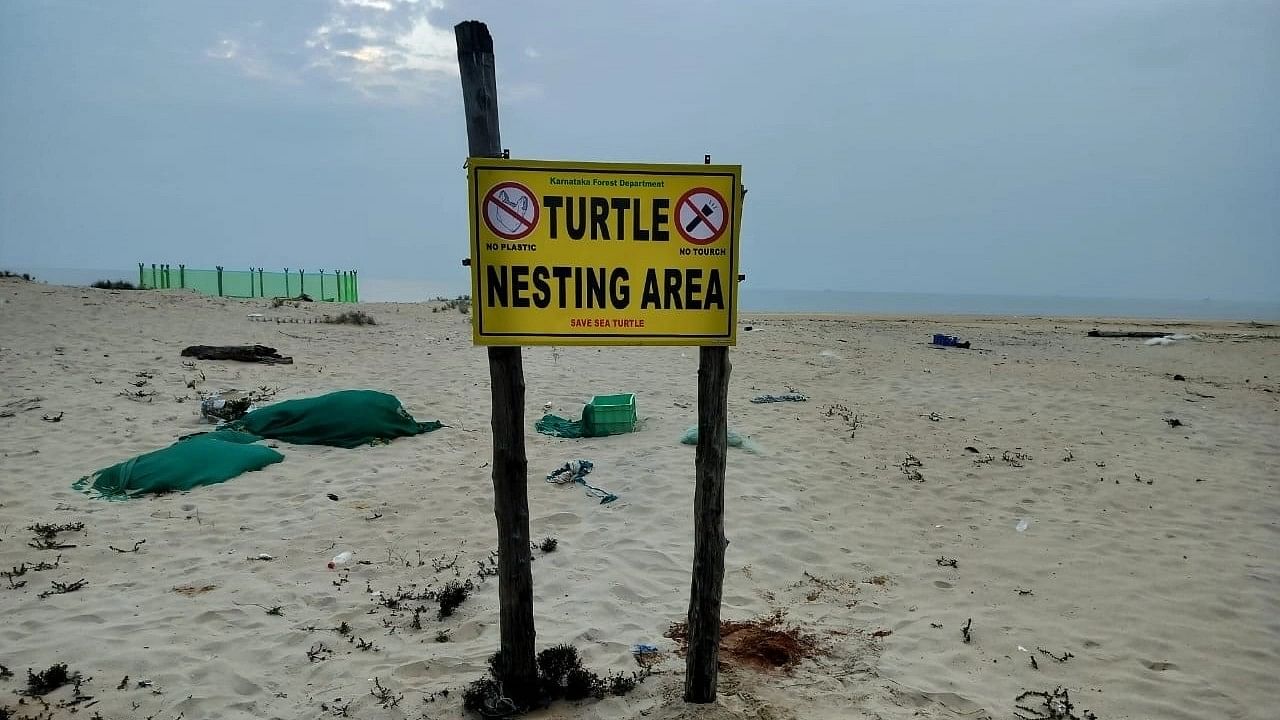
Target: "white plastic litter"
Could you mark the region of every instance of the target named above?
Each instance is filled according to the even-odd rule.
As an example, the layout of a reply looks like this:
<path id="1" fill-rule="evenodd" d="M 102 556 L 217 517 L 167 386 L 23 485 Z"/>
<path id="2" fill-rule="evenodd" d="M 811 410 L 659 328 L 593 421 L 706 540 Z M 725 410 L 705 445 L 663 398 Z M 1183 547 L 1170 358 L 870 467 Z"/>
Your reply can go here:
<path id="1" fill-rule="evenodd" d="M 1192 334 L 1175 333 L 1161 337 L 1151 338 L 1144 342 L 1146 346 L 1165 346 L 1174 344 L 1181 341 L 1200 340 L 1199 336 Z"/>
<path id="2" fill-rule="evenodd" d="M 1019 520 L 1015 526 L 1015 530 L 1018 532 L 1024 532 L 1029 526 L 1029 521 L 1024 518 Z"/>

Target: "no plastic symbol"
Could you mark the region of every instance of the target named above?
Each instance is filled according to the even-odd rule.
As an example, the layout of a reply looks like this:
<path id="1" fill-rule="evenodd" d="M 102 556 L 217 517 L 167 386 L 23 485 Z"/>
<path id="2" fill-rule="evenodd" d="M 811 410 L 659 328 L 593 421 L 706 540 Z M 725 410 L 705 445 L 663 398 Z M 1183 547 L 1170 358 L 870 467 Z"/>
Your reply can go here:
<path id="1" fill-rule="evenodd" d="M 713 189 L 705 187 L 697 187 L 683 194 L 677 203 L 677 230 L 686 241 L 696 245 L 705 245 L 713 243 L 722 236 L 727 226 L 727 205 L 723 197 Z"/>
<path id="2" fill-rule="evenodd" d="M 530 189 L 518 182 L 504 182 L 494 186 L 486 195 L 483 205 L 483 213 L 486 224 L 493 233 L 505 239 L 518 240 L 528 235 L 537 226 L 540 210 L 536 197 Z"/>

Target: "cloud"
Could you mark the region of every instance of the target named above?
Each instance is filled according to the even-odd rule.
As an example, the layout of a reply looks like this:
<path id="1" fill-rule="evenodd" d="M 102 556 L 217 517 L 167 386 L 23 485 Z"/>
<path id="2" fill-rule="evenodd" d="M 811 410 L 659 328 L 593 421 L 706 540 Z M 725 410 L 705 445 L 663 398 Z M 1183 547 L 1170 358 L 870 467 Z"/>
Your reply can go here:
<path id="1" fill-rule="evenodd" d="M 313 31 L 305 44 L 311 52 L 310 68 L 320 70 L 339 82 L 347 84 L 365 96 L 373 98 L 409 100 L 430 92 L 443 81 L 457 75 L 456 47 L 453 33 L 432 23 L 425 11 L 402 18 L 390 18 L 390 22 L 380 23 L 337 13 Z"/>
<path id="2" fill-rule="evenodd" d="M 386 12 L 391 11 L 394 7 L 392 0 L 338 0 L 339 5 L 345 7 L 354 7 L 374 9 Z"/>
<path id="3" fill-rule="evenodd" d="M 329 0 L 326 17 L 317 19 L 301 40 L 301 47 L 279 47 L 280 39 L 262 31 L 225 36 L 205 53 L 208 57 L 234 63 L 248 76 L 289 81 L 302 77 L 327 79 L 349 88 L 362 97 L 371 100 L 414 103 L 455 84 L 457 69 L 455 38 L 450 28 L 433 24 L 431 14 L 445 7 L 443 0 Z M 280 58 L 284 63 L 266 63 L 267 57 Z"/>
<path id="4" fill-rule="evenodd" d="M 208 58 L 233 65 L 244 75 L 251 78 L 292 84 L 298 81 L 297 75 L 286 66 L 273 61 L 270 56 L 255 40 L 254 34 L 262 27 L 260 22 L 250 24 L 250 31 L 242 34 L 239 38 L 228 35 L 222 36 L 213 46 L 206 49 L 205 54 Z"/>
<path id="5" fill-rule="evenodd" d="M 540 84 L 525 82 L 505 82 L 499 78 L 499 87 L 502 103 L 509 105 L 515 105 L 522 104 L 528 101 L 540 99 L 544 96 L 544 89 Z"/>
<path id="6" fill-rule="evenodd" d="M 223 60 L 234 60 L 239 56 L 240 52 L 239 42 L 228 38 L 222 38 L 212 47 L 206 50 L 207 57 Z"/>

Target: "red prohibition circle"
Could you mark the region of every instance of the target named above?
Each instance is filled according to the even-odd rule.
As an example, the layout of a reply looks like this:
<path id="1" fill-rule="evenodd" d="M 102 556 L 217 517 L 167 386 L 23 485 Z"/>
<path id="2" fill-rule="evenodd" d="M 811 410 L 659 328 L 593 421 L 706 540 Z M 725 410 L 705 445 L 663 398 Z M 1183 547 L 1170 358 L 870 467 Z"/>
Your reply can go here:
<path id="1" fill-rule="evenodd" d="M 676 204 L 675 221 L 676 229 L 686 242 L 696 245 L 707 245 L 715 242 L 720 239 L 728 225 L 728 216 L 729 208 L 722 195 L 709 187 L 696 187 L 683 194 Z M 680 220 L 681 211 L 687 206 L 694 210 L 701 224 L 713 227 L 710 220 L 691 200 L 692 196 L 702 193 L 710 195 L 720 204 L 722 219 L 719 227 L 715 227 L 712 235 L 706 238 L 699 238 L 693 237 Z"/>
<path id="2" fill-rule="evenodd" d="M 540 207 L 535 194 L 526 186 L 517 182 L 510 181 L 497 184 L 486 193 L 481 209 L 485 224 L 495 235 L 508 240 L 518 240 L 530 234 L 537 225 L 540 215 Z M 526 218 L 500 199 L 497 194 L 504 189 L 514 189 L 522 193 L 528 198 L 532 213 L 532 218 Z M 497 207 L 512 223 L 521 228 L 517 230 L 496 227 L 489 214 L 491 204 Z"/>

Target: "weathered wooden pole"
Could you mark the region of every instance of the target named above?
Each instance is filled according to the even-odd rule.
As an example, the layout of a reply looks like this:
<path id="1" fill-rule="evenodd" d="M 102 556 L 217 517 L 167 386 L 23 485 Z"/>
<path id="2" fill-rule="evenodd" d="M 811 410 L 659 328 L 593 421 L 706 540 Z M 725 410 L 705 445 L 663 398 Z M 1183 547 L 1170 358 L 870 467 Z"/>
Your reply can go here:
<path id="1" fill-rule="evenodd" d="M 523 706 L 537 696 L 529 518 L 527 490 L 527 464 L 523 425 L 525 393 L 521 348 L 517 347 L 489 347 L 488 352 L 492 391 L 492 425 L 494 504 L 497 523 L 501 650 L 499 665 L 504 694 Z M 486 25 L 475 20 L 456 24 L 455 29 L 470 157 L 502 157 L 493 40 Z"/>
<path id="2" fill-rule="evenodd" d="M 721 632 L 720 619 L 726 540 L 724 529 L 724 486 L 727 446 L 727 390 L 731 369 L 727 347 L 701 347 L 698 377 L 698 440 L 696 452 L 696 479 L 694 503 L 694 528 L 695 540 L 690 602 L 687 621 L 689 644 L 687 655 L 684 700 L 694 703 L 709 703 L 715 701 L 718 676 L 718 655 Z"/>

